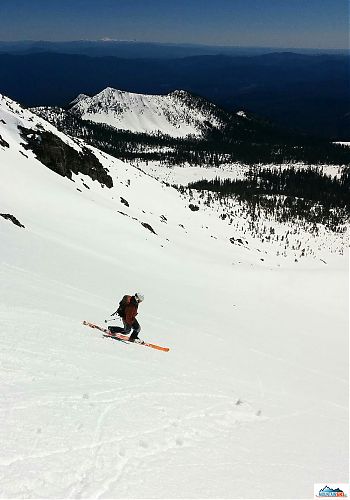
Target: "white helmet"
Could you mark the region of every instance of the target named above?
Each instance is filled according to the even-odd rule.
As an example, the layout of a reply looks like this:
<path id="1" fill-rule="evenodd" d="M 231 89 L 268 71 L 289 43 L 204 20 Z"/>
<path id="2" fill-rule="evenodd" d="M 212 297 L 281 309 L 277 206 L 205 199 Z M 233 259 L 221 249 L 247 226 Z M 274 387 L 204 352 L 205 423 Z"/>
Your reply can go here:
<path id="1" fill-rule="evenodd" d="M 138 292 L 136 294 L 135 292 L 135 297 L 138 302 L 142 302 L 144 299 L 144 295 L 142 293 Z"/>

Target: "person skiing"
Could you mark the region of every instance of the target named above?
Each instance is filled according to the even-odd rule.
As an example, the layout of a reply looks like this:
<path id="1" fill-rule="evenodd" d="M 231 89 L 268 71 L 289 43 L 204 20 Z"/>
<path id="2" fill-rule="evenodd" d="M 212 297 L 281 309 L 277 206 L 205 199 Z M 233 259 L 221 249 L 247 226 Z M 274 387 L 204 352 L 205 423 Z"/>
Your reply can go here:
<path id="1" fill-rule="evenodd" d="M 111 326 L 108 328 L 111 333 L 121 333 L 126 335 L 130 334 L 129 341 L 134 342 L 142 343 L 141 339 L 139 339 L 138 335 L 141 329 L 140 323 L 136 320 L 136 316 L 138 313 L 138 307 L 140 303 L 144 300 L 144 296 L 141 292 L 137 292 L 132 296 L 126 294 L 120 302 L 118 309 L 112 315 L 118 314 L 121 318 L 123 322 L 124 328 Z"/>

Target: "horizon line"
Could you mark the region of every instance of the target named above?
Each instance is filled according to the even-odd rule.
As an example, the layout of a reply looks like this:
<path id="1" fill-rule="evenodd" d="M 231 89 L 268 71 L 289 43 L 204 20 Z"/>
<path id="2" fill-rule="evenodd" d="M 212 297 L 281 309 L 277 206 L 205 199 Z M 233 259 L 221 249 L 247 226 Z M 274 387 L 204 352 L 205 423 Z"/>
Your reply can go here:
<path id="1" fill-rule="evenodd" d="M 219 44 L 213 44 L 201 42 L 178 42 L 152 41 L 144 41 L 133 39 L 115 39 L 107 37 L 103 37 L 98 39 L 80 39 L 58 40 L 32 39 L 4 40 L 0 40 L 0 43 L 4 43 L 8 44 L 15 43 L 47 43 L 58 44 L 82 42 L 99 43 L 105 44 L 112 43 L 121 44 L 126 43 L 164 45 L 172 46 L 193 47 L 227 48 L 228 49 L 258 49 L 289 50 L 326 51 L 341 51 L 350 52 L 350 48 L 348 47 L 329 48 L 309 47 L 296 47 L 280 46 L 258 45 L 241 45 Z"/>

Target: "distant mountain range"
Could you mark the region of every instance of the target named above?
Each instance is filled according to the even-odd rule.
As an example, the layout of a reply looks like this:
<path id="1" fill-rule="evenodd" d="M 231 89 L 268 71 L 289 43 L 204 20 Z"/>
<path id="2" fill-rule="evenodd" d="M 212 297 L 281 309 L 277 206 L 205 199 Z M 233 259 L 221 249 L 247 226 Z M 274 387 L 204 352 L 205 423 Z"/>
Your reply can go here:
<path id="1" fill-rule="evenodd" d="M 205 98 L 231 112 L 236 112 L 242 109 L 258 114 L 286 127 L 338 140 L 347 140 L 350 136 L 350 121 L 348 56 L 341 54 L 324 54 L 314 55 L 290 53 L 269 53 L 257 55 L 195 55 L 190 57 L 126 58 L 112 56 L 104 57 L 49 52 L 44 45 L 34 53 L 24 53 L 0 53 L 0 92 L 28 106 L 65 106 L 79 94 L 95 95 L 107 87 L 117 88 L 132 93 L 165 95 L 177 89 L 183 89 Z M 100 42 L 99 48 L 104 43 L 110 48 L 109 42 Z M 59 45 L 63 52 L 65 45 Z"/>
<path id="2" fill-rule="evenodd" d="M 0 41 L 0 52 L 23 54 L 46 52 L 73 54 L 101 57 L 109 56 L 127 58 L 153 58 L 162 59 L 179 58 L 203 55 L 212 55 L 249 56 L 265 54 L 276 52 L 296 52 L 302 54 L 345 54 L 349 52 L 345 49 L 334 50 L 318 49 L 299 49 L 288 47 L 278 49 L 275 47 L 253 47 L 235 46 L 176 43 L 150 42 L 142 42 L 131 40 L 118 40 L 107 38 L 97 40 L 82 40 L 58 42 L 46 41 L 31 41 L 33 40 L 8 42 Z"/>

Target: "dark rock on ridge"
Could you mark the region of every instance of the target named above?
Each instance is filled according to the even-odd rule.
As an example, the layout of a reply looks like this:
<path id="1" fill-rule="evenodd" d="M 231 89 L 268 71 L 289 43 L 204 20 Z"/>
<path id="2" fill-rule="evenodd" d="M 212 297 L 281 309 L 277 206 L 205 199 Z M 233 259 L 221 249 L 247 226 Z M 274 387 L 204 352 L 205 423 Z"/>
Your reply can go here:
<path id="1" fill-rule="evenodd" d="M 64 177 L 72 178 L 72 173 L 77 174 L 81 173 L 87 175 L 93 180 L 97 180 L 100 184 L 111 188 L 114 184 L 108 172 L 94 155 L 88 148 L 83 148 L 81 153 L 65 143 L 53 133 L 46 131 L 39 131 L 29 129 L 19 126 L 22 138 L 26 141 L 26 149 L 32 150 L 40 162 L 47 166 L 51 170 Z"/>

